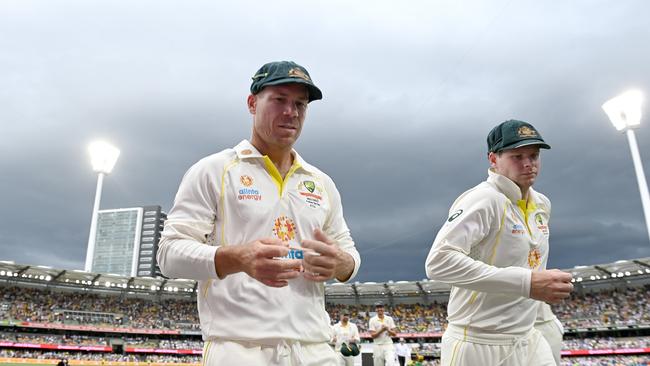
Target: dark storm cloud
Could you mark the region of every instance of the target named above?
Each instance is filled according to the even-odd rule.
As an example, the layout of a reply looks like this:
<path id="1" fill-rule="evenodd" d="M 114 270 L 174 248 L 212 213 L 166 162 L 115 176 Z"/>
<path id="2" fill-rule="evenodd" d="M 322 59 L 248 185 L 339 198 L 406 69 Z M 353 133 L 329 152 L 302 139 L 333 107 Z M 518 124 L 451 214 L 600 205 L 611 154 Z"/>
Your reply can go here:
<path id="1" fill-rule="evenodd" d="M 585 1 L 552 3 L 496 1 L 412 2 L 401 8 L 393 2 L 329 3 L 280 2 L 284 5 L 257 12 L 255 2 L 242 2 L 224 7 L 212 2 L 96 2 L 59 1 L 49 2 L 11 1 L 0 4 L 0 34 L 12 34 L 0 40 L 0 121 L 3 139 L 0 143 L 0 249 L 3 260 L 82 269 L 96 179 L 89 166 L 85 145 L 94 138 L 106 138 L 123 150 L 114 172 L 105 179 L 102 209 L 157 204 L 168 211 L 183 173 L 195 161 L 249 137 L 251 119 L 244 105 L 251 75 L 262 63 L 274 59 L 293 59 L 307 67 L 326 97 L 310 106 L 307 121 L 297 148 L 302 156 L 332 176 L 341 192 L 346 218 L 364 260 L 358 281 L 417 280 L 424 278 L 423 263 L 435 234 L 456 196 L 486 178 L 485 134 L 496 124 L 508 118 L 524 119 L 536 125 L 554 149 L 543 152 L 543 169 L 536 188 L 550 196 L 553 206 L 550 266 L 562 268 L 649 256 L 650 250 L 627 141 L 611 127 L 599 105 L 632 85 L 650 92 L 650 33 L 645 15 L 650 7 L 646 2 Z M 637 134 L 643 160 L 650 164 L 650 130 L 647 116 Z"/>

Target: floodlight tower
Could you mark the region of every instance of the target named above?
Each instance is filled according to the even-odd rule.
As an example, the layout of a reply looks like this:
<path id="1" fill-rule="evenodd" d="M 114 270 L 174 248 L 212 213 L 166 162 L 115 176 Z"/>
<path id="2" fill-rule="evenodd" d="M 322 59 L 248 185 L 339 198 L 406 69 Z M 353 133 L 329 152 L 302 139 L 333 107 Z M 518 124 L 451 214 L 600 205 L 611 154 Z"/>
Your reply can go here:
<path id="1" fill-rule="evenodd" d="M 605 112 L 616 129 L 623 132 L 627 135 L 639 187 L 641 200 L 644 213 L 647 231 L 650 239 L 650 196 L 640 155 L 635 134 L 634 129 L 639 127 L 642 114 L 641 106 L 643 101 L 643 94 L 638 90 L 630 90 L 604 103 L 602 107 Z"/>
<path id="2" fill-rule="evenodd" d="M 91 223 L 85 265 L 84 269 L 87 273 L 91 271 L 95 247 L 98 213 L 101 197 L 104 176 L 111 172 L 120 154 L 120 150 L 108 143 L 103 141 L 95 141 L 90 144 L 88 148 L 91 158 L 91 162 L 93 169 L 98 175 L 95 199 L 92 214 Z"/>

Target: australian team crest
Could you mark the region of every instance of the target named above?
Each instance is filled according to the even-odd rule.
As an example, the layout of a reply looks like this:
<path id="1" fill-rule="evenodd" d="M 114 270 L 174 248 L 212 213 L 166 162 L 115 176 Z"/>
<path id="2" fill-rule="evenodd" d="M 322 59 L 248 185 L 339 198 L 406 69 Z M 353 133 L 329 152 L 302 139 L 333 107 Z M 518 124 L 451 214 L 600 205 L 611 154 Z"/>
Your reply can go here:
<path id="1" fill-rule="evenodd" d="M 537 213 L 534 218 L 535 218 L 535 222 L 538 228 L 545 236 L 549 236 L 549 229 L 547 223 L 544 219 L 543 215 L 541 213 Z"/>
<path id="2" fill-rule="evenodd" d="M 315 208 L 320 207 L 322 198 L 322 188 L 316 185 L 314 181 L 309 180 L 305 180 L 300 183 L 298 187 L 298 193 L 303 197 L 305 201 L 310 207 Z"/>
<path id="3" fill-rule="evenodd" d="M 520 138 L 538 137 L 537 131 L 527 126 L 520 126 L 517 132 Z"/>
<path id="4" fill-rule="evenodd" d="M 314 191 L 316 187 L 315 183 L 312 181 L 304 181 L 302 182 L 304 186 L 310 193 L 314 193 Z"/>

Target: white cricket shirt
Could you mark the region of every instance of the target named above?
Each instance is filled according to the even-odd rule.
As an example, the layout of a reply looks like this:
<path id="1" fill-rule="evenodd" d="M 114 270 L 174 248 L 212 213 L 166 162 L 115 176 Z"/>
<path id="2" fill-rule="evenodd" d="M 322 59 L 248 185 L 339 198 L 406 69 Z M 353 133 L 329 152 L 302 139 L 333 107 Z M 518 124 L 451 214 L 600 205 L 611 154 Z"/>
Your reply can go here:
<path id="1" fill-rule="evenodd" d="M 385 314 L 382 320 L 376 315 L 369 320 L 369 331 L 375 332 L 382 328 L 385 324 L 389 330 L 393 330 L 395 328 L 395 324 L 393 318 Z M 387 331 L 384 331 L 377 337 L 373 339 L 375 344 L 392 344 L 393 342 Z"/>
<path id="2" fill-rule="evenodd" d="M 214 257 L 219 246 L 245 244 L 265 237 L 274 237 L 289 241 L 296 246 L 304 239 L 313 239 L 313 230 L 319 228 L 354 258 L 355 266 L 351 278 L 355 277 L 360 264 L 360 258 L 343 217 L 340 196 L 332 180 L 325 174 L 305 161 L 293 150 L 294 164 L 283 179 L 269 158 L 260 154 L 250 142 L 244 140 L 235 147 L 204 158 L 190 168 L 184 176 L 165 225 L 157 255 L 157 259 L 163 273 L 169 277 L 194 279 L 199 281 L 197 300 L 202 332 L 204 340 L 223 339 L 246 341 L 273 342 L 279 339 L 297 340 L 303 342 L 327 342 L 330 338 L 330 320 L 324 302 L 324 284 L 306 280 L 301 277 L 290 281 L 288 286 L 281 288 L 269 287 L 243 273 L 232 274 L 221 280 L 217 278 Z"/>
<path id="3" fill-rule="evenodd" d="M 543 195 L 530 188 L 528 202 L 522 201 L 519 187 L 509 179 L 490 170 L 488 180 L 462 194 L 453 204 L 448 219 L 438 233 L 426 261 L 426 271 L 429 278 L 452 285 L 448 307 L 448 323 L 464 328 L 468 335 L 472 332 L 523 335 L 533 326 L 538 310 L 538 301 L 529 298 L 531 273 L 545 268 L 548 253 L 550 201 Z"/>

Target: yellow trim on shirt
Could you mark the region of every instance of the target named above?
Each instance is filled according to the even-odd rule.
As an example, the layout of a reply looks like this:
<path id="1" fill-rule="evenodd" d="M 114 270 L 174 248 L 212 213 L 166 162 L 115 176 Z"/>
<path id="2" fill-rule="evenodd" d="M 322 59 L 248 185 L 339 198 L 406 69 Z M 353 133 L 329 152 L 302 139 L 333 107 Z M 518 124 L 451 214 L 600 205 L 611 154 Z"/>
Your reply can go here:
<path id="1" fill-rule="evenodd" d="M 287 180 L 297 169 L 301 167 L 300 163 L 294 157 L 293 163 L 289 170 L 284 178 L 282 176 L 279 171 L 275 165 L 267 155 L 263 155 L 263 160 L 267 171 L 271 177 L 278 189 L 279 195 L 282 196 L 285 186 Z"/>
<path id="2" fill-rule="evenodd" d="M 226 220 L 225 213 L 224 201 L 225 191 L 225 178 L 229 169 L 240 161 L 237 159 L 235 159 L 230 162 L 224 166 L 221 178 L 221 184 L 220 186 L 218 210 L 220 211 L 221 215 L 222 222 L 220 240 L 220 246 L 226 246 L 227 244 L 225 241 L 225 224 Z M 212 279 L 208 279 L 205 283 L 205 285 L 202 292 L 204 297 L 207 297 L 208 288 L 211 285 Z"/>
<path id="3" fill-rule="evenodd" d="M 490 259 L 488 264 L 493 265 L 495 258 L 496 250 L 500 243 L 500 239 L 502 230 L 504 225 L 505 219 L 507 212 L 507 205 L 506 205 L 503 212 L 498 231 L 495 238 L 495 243 L 491 254 Z M 474 290 L 467 304 L 471 305 L 475 302 L 479 292 Z M 471 318 L 470 321 L 464 329 L 464 342 L 467 338 L 468 329 L 471 324 Z"/>
<path id="4" fill-rule="evenodd" d="M 529 233 L 532 237 L 532 232 L 529 225 L 529 215 L 534 212 L 537 208 L 535 203 L 531 201 L 525 200 L 518 200 L 517 205 L 519 209 L 523 214 L 524 216 L 524 220 Z"/>
<path id="5" fill-rule="evenodd" d="M 222 225 L 221 235 L 220 242 L 221 245 L 228 245 L 225 241 L 225 224 L 226 220 L 225 215 L 224 199 L 225 193 L 225 178 L 229 169 L 240 161 L 236 159 L 229 163 L 224 167 L 223 172 L 221 178 L 221 185 L 219 201 L 219 205 L 218 209 L 221 211 Z"/>

